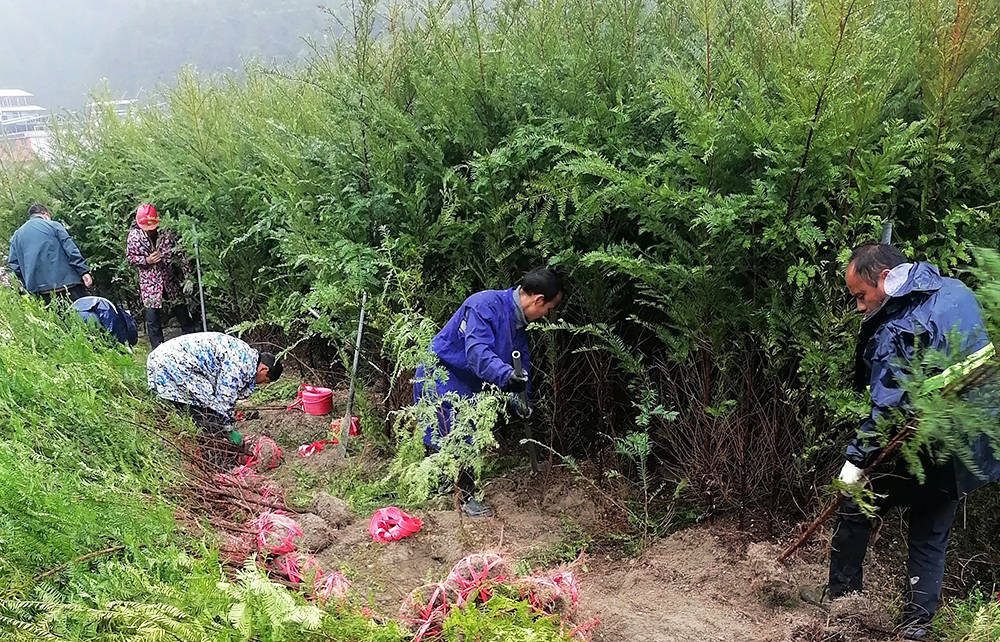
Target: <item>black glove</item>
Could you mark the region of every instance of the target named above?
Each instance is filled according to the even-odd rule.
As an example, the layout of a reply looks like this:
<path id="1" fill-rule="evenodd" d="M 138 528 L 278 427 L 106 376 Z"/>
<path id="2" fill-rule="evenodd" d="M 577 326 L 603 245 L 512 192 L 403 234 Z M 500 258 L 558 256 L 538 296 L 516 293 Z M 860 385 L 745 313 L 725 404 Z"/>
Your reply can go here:
<path id="1" fill-rule="evenodd" d="M 505 387 L 507 392 L 516 393 L 520 393 L 526 391 L 527 381 L 527 377 L 523 374 L 519 375 L 516 373 L 512 373 L 509 378 Z"/>

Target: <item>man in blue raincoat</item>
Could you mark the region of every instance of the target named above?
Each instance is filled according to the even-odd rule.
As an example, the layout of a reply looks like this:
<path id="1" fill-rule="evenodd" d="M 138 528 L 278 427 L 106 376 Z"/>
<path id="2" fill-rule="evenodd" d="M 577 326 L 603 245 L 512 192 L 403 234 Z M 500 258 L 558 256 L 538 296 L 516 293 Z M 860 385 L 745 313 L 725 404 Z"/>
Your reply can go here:
<path id="1" fill-rule="evenodd" d="M 525 329 L 528 323 L 548 315 L 562 300 L 563 288 L 560 276 L 546 268 L 535 268 L 525 275 L 519 287 L 481 291 L 469 297 L 432 341 L 430 348 L 436 357 L 437 365 L 447 376 L 434 381 L 424 374 L 424 364 L 419 366 L 415 375 L 413 392 L 415 404 L 422 398 L 434 400 L 452 391 L 461 397 L 470 397 L 483 390 L 485 385 L 492 384 L 509 393 L 530 392 L 530 361 Z M 470 471 L 463 471 L 458 481 L 463 495 L 463 512 L 472 517 L 490 516 L 492 512 L 486 505 L 476 499 L 474 479 Z M 440 423 L 427 427 L 423 441 L 429 451 L 439 449 L 439 439 L 448 432 L 452 416 L 450 404 L 441 401 L 439 412 Z M 522 355 L 523 376 L 518 376 L 514 367 L 512 355 L 516 350 Z"/>
<path id="2" fill-rule="evenodd" d="M 994 347 L 987 336 L 975 296 L 960 280 L 942 277 L 935 266 L 922 262 L 910 262 L 892 245 L 869 243 L 854 249 L 846 271 L 846 283 L 859 311 L 865 315 L 857 349 L 855 385 L 870 392 L 871 411 L 848 446 L 840 480 L 848 484 L 863 482 L 863 469 L 872 463 L 880 449 L 875 430 L 877 420 L 897 408 L 905 410 L 908 404 L 900 383 L 907 375 L 907 365 L 914 357 L 916 347 L 959 354 L 962 365 L 971 368 L 986 362 L 994 355 Z M 928 640 L 930 623 L 940 599 L 948 538 L 959 500 L 974 490 L 1000 477 L 1000 464 L 994 456 L 985 433 L 970 444 L 978 476 L 956 458 L 941 465 L 925 460 L 926 481 L 922 484 L 908 472 L 902 459 L 886 466 L 888 474 L 880 472 L 869 480 L 880 515 L 893 506 L 908 507 L 908 556 L 905 601 L 899 625 L 903 639 Z M 825 597 L 834 598 L 862 589 L 863 564 L 872 524 L 851 498 L 841 504 L 831 546 L 830 573 Z M 802 594 L 810 602 L 823 602 L 824 595 Z"/>

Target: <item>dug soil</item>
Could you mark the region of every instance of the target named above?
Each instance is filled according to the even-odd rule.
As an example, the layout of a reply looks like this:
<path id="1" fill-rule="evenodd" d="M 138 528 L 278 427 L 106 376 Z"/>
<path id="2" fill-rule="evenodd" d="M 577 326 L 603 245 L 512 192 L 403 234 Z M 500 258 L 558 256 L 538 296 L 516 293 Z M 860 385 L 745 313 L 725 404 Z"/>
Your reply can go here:
<path id="1" fill-rule="evenodd" d="M 375 543 L 367 531 L 369 515 L 355 515 L 338 499 L 323 495 L 317 508 L 315 495 L 323 492 L 326 481 L 348 466 L 375 467 L 375 463 L 357 455 L 345 464 L 332 447 L 305 459 L 296 454 L 294 445 L 325 437 L 330 419 L 295 413 L 262 413 L 257 420 L 242 422 L 244 432 L 271 435 L 284 449 L 283 464 L 267 474 L 287 489 L 311 483 L 312 508 L 307 508 L 309 496 L 296 503 L 312 552 L 323 568 L 339 569 L 351 580 L 353 589 L 385 617 L 394 618 L 405 595 L 417 586 L 442 580 L 456 561 L 473 552 L 494 551 L 537 572 L 576 556 L 572 566 L 579 583 L 580 597 L 576 623 L 600 621 L 590 634 L 593 640 L 621 642 L 784 641 L 803 642 L 889 640 L 886 606 L 860 598 L 838 604 L 829 614 L 799 600 L 799 588 L 819 585 L 826 575 L 822 541 L 788 565 L 774 564 L 781 543 L 756 541 L 729 521 L 716 521 L 687 528 L 652 543 L 633 556 L 597 543 L 584 547 L 584 555 L 576 555 L 581 543 L 608 532 L 608 525 L 621 521 L 587 482 L 562 469 L 533 477 L 528 470 L 516 470 L 487 484 L 484 499 L 496 512 L 493 518 L 471 519 L 462 517 L 448 498 L 440 498 L 429 509 L 412 512 L 424 522 L 419 532 L 390 544 Z"/>

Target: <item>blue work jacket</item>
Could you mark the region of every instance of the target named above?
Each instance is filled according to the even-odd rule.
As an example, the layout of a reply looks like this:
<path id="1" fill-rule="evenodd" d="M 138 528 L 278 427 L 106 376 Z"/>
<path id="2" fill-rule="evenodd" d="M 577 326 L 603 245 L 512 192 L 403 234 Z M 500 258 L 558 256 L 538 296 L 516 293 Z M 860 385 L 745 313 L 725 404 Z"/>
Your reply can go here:
<path id="1" fill-rule="evenodd" d="M 486 383 L 503 388 L 514 371 L 512 354 L 515 350 L 520 352 L 525 375 L 531 373 L 526 332 L 519 313 L 516 287 L 505 290 L 485 290 L 472 295 L 465 301 L 431 342 L 430 350 L 436 356 L 438 367 L 446 372 L 448 376 L 435 380 L 425 379 L 423 362 L 417 369 L 413 388 L 414 404 L 422 398 L 437 398 L 454 391 L 461 397 L 469 397 L 481 391 Z M 424 440 L 425 444 L 433 446 L 433 427 L 428 427 Z M 448 420 L 443 418 L 440 430 L 447 432 Z M 446 408 L 441 417 L 449 415 Z"/>
<path id="2" fill-rule="evenodd" d="M 927 263 L 920 262 L 900 266 L 891 271 L 886 281 L 887 298 L 881 309 L 863 323 L 857 354 L 856 385 L 867 388 L 871 402 L 871 411 L 846 449 L 846 458 L 860 468 L 870 464 L 880 448 L 875 429 L 878 418 L 897 408 L 905 410 L 907 406 L 906 394 L 899 384 L 908 375 L 907 370 L 917 346 L 950 353 L 956 350 L 960 359 L 976 359 L 993 350 L 982 320 L 979 305 L 972 291 L 956 279 L 942 277 L 936 267 Z M 929 483 L 946 488 L 953 496 L 960 497 L 989 482 L 1000 478 L 1000 464 L 991 449 L 988 438 L 984 433 L 970 444 L 974 462 L 981 475 L 976 475 L 957 459 L 940 466 L 925 462 Z"/>

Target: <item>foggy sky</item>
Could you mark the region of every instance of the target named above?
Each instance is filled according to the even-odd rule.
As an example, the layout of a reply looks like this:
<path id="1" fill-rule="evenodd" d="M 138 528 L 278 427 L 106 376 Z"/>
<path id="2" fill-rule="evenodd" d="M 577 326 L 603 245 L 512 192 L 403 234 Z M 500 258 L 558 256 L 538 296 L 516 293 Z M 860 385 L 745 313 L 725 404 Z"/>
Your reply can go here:
<path id="1" fill-rule="evenodd" d="M 244 57 L 260 57 L 271 62 L 295 61 L 309 52 L 301 36 L 307 35 L 320 40 L 332 25 L 318 5 L 324 0 L 77 0 L 0 0 L 0 88 L 18 88 L 36 94 L 35 102 L 56 112 L 62 108 L 79 109 L 89 102 L 88 93 L 106 77 L 113 98 L 134 97 L 136 92 L 153 90 L 159 82 L 169 82 L 180 67 L 188 63 L 205 72 L 241 68 Z"/>

